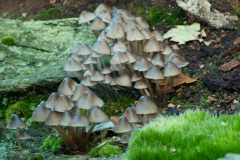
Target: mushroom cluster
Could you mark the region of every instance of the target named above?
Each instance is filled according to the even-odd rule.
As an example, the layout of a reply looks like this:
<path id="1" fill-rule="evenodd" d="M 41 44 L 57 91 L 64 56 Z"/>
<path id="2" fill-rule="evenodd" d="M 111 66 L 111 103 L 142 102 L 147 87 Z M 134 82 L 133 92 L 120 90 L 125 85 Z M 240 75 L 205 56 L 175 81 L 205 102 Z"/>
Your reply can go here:
<path id="1" fill-rule="evenodd" d="M 122 90 L 137 89 L 141 95 L 145 95 L 153 97 L 157 97 L 165 99 L 168 85 L 171 85 L 171 79 L 175 76 L 181 73 L 181 68 L 186 66 L 188 63 L 184 59 L 174 52 L 170 46 L 164 42 L 164 38 L 158 30 L 150 30 L 149 25 L 140 17 L 135 17 L 129 12 L 123 9 L 119 9 L 115 7 L 111 8 L 105 4 L 100 4 L 93 13 L 86 11 L 82 11 L 79 17 L 78 24 L 85 26 L 92 30 L 98 40 L 90 47 L 86 44 L 80 44 L 78 43 L 73 47 L 72 52 L 73 53 L 64 66 L 64 70 L 68 72 L 68 76 L 78 78 L 85 86 L 99 90 L 108 94 L 108 95 L 117 97 L 117 90 Z M 158 84 L 165 80 L 164 86 L 162 90 Z"/>
<path id="2" fill-rule="evenodd" d="M 43 122 L 47 125 L 54 127 L 59 133 L 65 144 L 68 150 L 72 150 L 85 151 L 90 135 L 95 127 L 97 123 L 105 122 L 109 120 L 109 118 L 101 109 L 104 103 L 96 94 L 87 87 L 85 85 L 76 83 L 72 78 L 66 77 L 61 83 L 58 88 L 58 91 L 51 94 L 47 100 L 40 103 L 35 110 L 32 115 L 32 121 Z"/>
<path id="3" fill-rule="evenodd" d="M 136 105 L 137 106 L 129 107 L 127 108 L 123 114 L 118 120 L 116 124 L 115 122 L 115 127 L 114 131 L 117 133 L 124 133 L 121 139 L 120 138 L 120 143 L 128 143 L 130 132 L 130 131 L 134 130 L 138 128 L 136 124 L 139 122 L 145 124 L 149 121 L 151 121 L 157 118 L 160 114 L 156 105 L 149 97 L 145 96 L 141 96 Z M 112 120 L 112 116 L 110 119 Z"/>

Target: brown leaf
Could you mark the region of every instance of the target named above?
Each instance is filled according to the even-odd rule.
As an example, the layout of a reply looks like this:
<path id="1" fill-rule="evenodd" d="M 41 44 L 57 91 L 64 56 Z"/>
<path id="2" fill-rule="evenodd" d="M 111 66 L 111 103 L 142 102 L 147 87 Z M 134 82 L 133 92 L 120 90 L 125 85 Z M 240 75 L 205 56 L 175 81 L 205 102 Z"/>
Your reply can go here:
<path id="1" fill-rule="evenodd" d="M 236 45 L 240 44 L 240 37 L 236 39 L 233 43 L 235 45 Z"/>
<path id="2" fill-rule="evenodd" d="M 216 99 L 214 97 L 210 96 L 208 96 L 208 99 L 210 103 L 212 103 L 216 102 Z"/>
<path id="3" fill-rule="evenodd" d="M 217 69 L 220 71 L 221 71 L 225 72 L 231 70 L 231 69 L 236 67 L 240 65 L 240 62 L 236 59 L 234 59 L 222 65 Z"/>
<path id="4" fill-rule="evenodd" d="M 218 43 L 222 40 L 219 38 L 219 37 L 215 39 L 217 40 L 214 40 L 214 43 Z"/>
<path id="5" fill-rule="evenodd" d="M 198 68 L 203 69 L 204 67 L 204 65 L 202 64 L 198 66 L 200 67 Z"/>
<path id="6" fill-rule="evenodd" d="M 168 103 L 168 108 L 175 108 L 175 105 L 171 103 L 169 105 Z"/>
<path id="7" fill-rule="evenodd" d="M 191 83 L 196 81 L 198 79 L 194 78 L 191 78 L 187 76 L 186 76 L 181 73 L 182 74 L 180 74 L 175 78 L 173 80 L 173 87 L 175 87 L 182 84 L 187 83 Z"/>
<path id="8" fill-rule="evenodd" d="M 172 45 L 173 50 L 179 50 L 179 49 L 178 45 L 174 44 L 175 45 Z"/>
<path id="9" fill-rule="evenodd" d="M 216 49 L 221 47 L 223 45 L 219 44 L 215 44 L 213 47 Z"/>

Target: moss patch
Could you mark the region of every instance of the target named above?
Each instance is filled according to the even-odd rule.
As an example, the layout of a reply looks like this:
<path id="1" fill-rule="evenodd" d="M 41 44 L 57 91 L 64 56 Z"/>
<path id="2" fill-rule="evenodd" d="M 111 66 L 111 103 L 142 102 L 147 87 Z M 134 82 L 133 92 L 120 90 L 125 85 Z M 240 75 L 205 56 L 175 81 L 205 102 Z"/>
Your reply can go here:
<path id="1" fill-rule="evenodd" d="M 61 10 L 60 10 L 57 8 L 49 8 L 49 9 L 44 11 L 44 12 L 37 14 L 34 18 L 34 20 L 48 20 L 57 19 L 61 18 Z"/>
<path id="2" fill-rule="evenodd" d="M 52 136 L 48 136 L 44 141 L 41 147 L 42 150 L 51 149 L 52 151 L 59 150 L 64 143 L 62 139 L 62 138 L 51 135 Z"/>
<path id="3" fill-rule="evenodd" d="M 28 160 L 44 160 L 44 155 L 40 153 L 35 153 L 31 154 L 31 155 Z"/>
<path id="4" fill-rule="evenodd" d="M 214 117 L 207 113 L 202 111 L 186 111 L 186 113 L 181 115 L 178 117 L 162 117 L 153 122 L 139 130 L 136 130 L 132 135 L 130 139 L 129 149 L 126 155 L 128 159 L 141 159 L 141 158 L 154 160 L 155 159 L 173 160 L 175 159 L 179 160 L 194 159 L 216 159 L 225 155 L 225 154 L 230 152 L 235 153 L 240 153 L 239 149 L 240 135 L 239 129 L 240 127 L 240 115 L 226 115 L 218 117 Z"/>
<path id="5" fill-rule="evenodd" d="M 13 38 L 11 37 L 6 37 L 2 39 L 1 42 L 3 44 L 9 46 L 17 46 L 17 44 Z"/>

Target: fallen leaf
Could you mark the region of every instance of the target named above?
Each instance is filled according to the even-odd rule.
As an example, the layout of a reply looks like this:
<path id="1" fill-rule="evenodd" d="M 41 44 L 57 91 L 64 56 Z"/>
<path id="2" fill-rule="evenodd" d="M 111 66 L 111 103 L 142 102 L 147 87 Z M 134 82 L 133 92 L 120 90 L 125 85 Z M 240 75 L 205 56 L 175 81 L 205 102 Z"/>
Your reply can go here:
<path id="1" fill-rule="evenodd" d="M 232 105 L 231 106 L 231 110 L 236 110 L 237 106 L 236 104 Z"/>
<path id="2" fill-rule="evenodd" d="M 215 44 L 214 47 L 216 49 L 221 47 L 223 45 L 219 44 Z"/>
<path id="3" fill-rule="evenodd" d="M 198 68 L 203 69 L 204 67 L 204 65 L 202 64 L 198 66 L 200 67 Z"/>
<path id="4" fill-rule="evenodd" d="M 169 105 L 168 103 L 168 108 L 175 108 L 175 105 L 171 103 Z"/>
<path id="5" fill-rule="evenodd" d="M 173 87 L 175 87 L 182 84 L 187 83 L 192 83 L 196 81 L 198 79 L 196 78 L 191 78 L 188 76 L 186 76 L 182 73 L 180 74 L 173 79 Z"/>
<path id="6" fill-rule="evenodd" d="M 215 40 L 211 40 L 207 41 L 203 41 L 203 43 L 207 46 L 208 46 Z"/>
<path id="7" fill-rule="evenodd" d="M 219 43 L 221 40 L 218 36 L 215 41 L 214 39 L 214 43 Z"/>
<path id="8" fill-rule="evenodd" d="M 212 103 L 216 102 L 216 99 L 214 97 L 210 96 L 208 96 L 208 99 L 210 103 Z"/>
<path id="9" fill-rule="evenodd" d="M 236 39 L 233 43 L 235 45 L 236 45 L 240 44 L 240 37 Z"/>
<path id="10" fill-rule="evenodd" d="M 234 57 L 234 59 L 226 63 L 225 63 L 218 68 L 219 71 L 221 71 L 225 72 L 231 70 L 231 69 L 236 67 L 240 65 L 240 62 L 236 59 Z"/>
<path id="11" fill-rule="evenodd" d="M 178 45 L 175 44 L 171 46 L 174 50 L 179 50 L 179 49 Z"/>

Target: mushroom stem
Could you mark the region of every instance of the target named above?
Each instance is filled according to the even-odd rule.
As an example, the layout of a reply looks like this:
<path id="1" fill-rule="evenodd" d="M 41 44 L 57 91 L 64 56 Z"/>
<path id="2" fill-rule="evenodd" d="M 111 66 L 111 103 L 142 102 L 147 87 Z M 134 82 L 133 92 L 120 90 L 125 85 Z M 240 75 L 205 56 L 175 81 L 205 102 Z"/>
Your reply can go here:
<path id="1" fill-rule="evenodd" d="M 102 69 L 100 59 L 100 57 L 97 57 L 97 66 L 99 71 L 103 70 Z"/>
<path id="2" fill-rule="evenodd" d="M 125 135 L 128 142 L 129 142 L 130 137 L 129 136 L 127 131 L 125 134 Z"/>
<path id="3" fill-rule="evenodd" d="M 18 138 L 20 134 L 19 128 L 17 128 L 16 131 L 17 140 L 19 148 L 20 147 L 22 147 L 21 142 L 22 141 Z"/>
<path id="4" fill-rule="evenodd" d="M 55 128 L 59 133 L 63 140 L 65 144 L 68 149 L 73 148 L 75 148 L 75 146 L 71 140 L 70 138 L 69 140 L 69 138 L 64 131 L 60 126 L 54 126 Z"/>
<path id="5" fill-rule="evenodd" d="M 84 143 L 87 143 L 88 139 L 89 139 L 90 135 L 95 127 L 96 125 L 96 123 L 92 123 L 92 124 L 86 135 L 84 139 Z"/>
<path id="6" fill-rule="evenodd" d="M 155 82 L 156 86 L 156 93 L 160 99 L 161 96 L 161 93 L 160 89 L 159 82 Z"/>
<path id="7" fill-rule="evenodd" d="M 164 104 L 166 100 L 167 88 L 170 78 L 171 77 L 166 77 L 166 80 L 164 86 Z"/>
<path id="8" fill-rule="evenodd" d="M 150 93 L 152 97 L 155 97 L 155 95 L 151 86 L 148 79 L 146 78 L 144 78 L 144 82 L 145 81 L 148 87 Z M 143 72 L 143 78 L 144 76 L 144 74 L 147 72 Z"/>
<path id="9" fill-rule="evenodd" d="M 143 117 L 143 123 L 144 125 L 147 124 L 147 114 L 144 114 Z"/>
<path id="10" fill-rule="evenodd" d="M 139 89 L 139 93 L 142 95 L 140 96 L 144 96 L 145 94 L 143 90 L 144 89 Z"/>
<path id="11" fill-rule="evenodd" d="M 150 96 L 150 94 L 146 88 L 144 90 L 147 96 Z"/>

